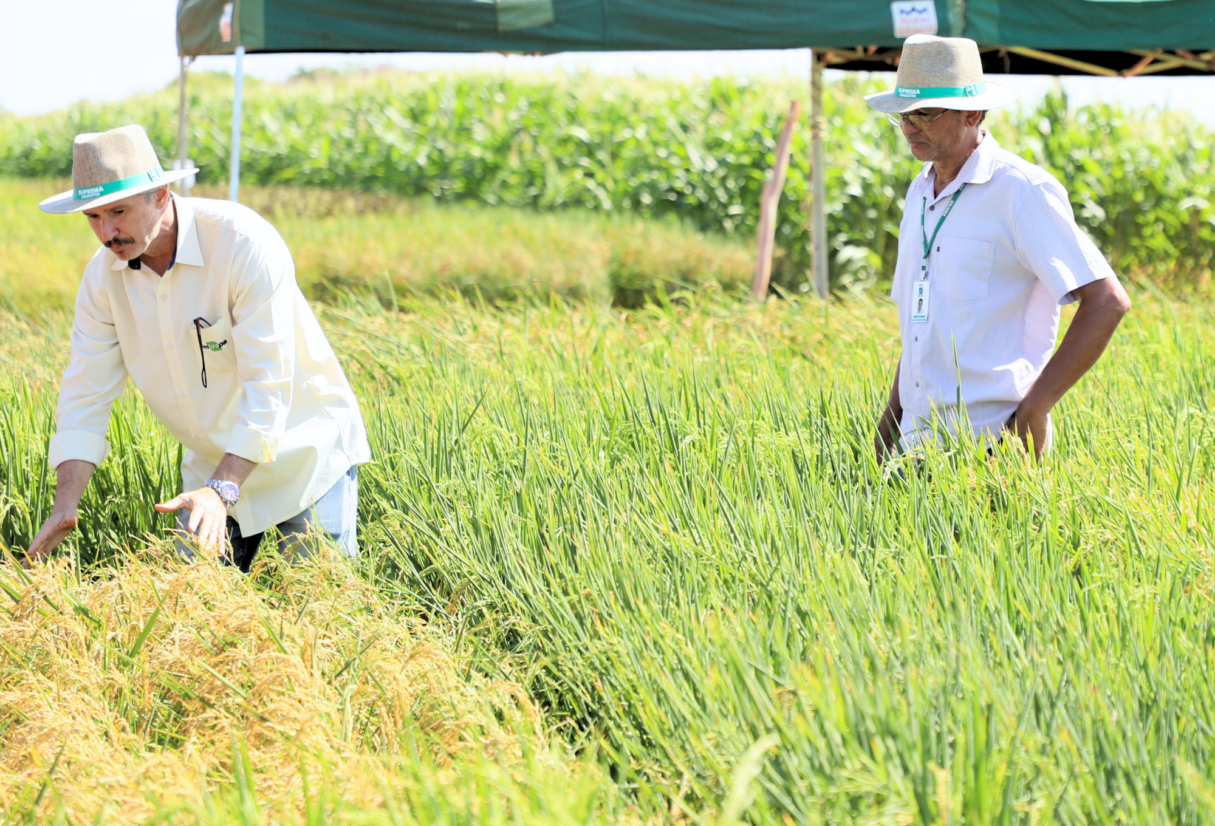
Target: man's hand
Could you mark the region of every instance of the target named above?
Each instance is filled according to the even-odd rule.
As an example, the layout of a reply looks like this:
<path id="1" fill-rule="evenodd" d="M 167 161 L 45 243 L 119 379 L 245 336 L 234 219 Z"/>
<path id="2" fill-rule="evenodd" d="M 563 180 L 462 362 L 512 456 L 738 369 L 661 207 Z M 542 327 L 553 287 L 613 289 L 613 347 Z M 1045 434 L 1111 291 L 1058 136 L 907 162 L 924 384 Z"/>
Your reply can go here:
<path id="1" fill-rule="evenodd" d="M 75 507 L 69 509 L 55 510 L 43 525 L 26 552 L 26 556 L 29 561 L 39 563 L 44 562 L 51 552 L 74 530 L 78 523 L 78 515 Z"/>
<path id="2" fill-rule="evenodd" d="M 887 459 L 894 454 L 899 436 L 899 414 L 888 407 L 883 411 L 882 416 L 878 423 L 874 438 L 874 447 L 878 465 L 884 464 Z"/>
<path id="3" fill-rule="evenodd" d="M 1036 459 L 1041 460 L 1044 454 L 1047 444 L 1047 430 L 1048 412 L 1042 411 L 1027 404 L 1023 401 L 1014 414 L 1014 419 L 1012 423 L 1013 432 L 1021 441 L 1027 452 L 1031 452 L 1031 437 L 1032 439 L 1032 452 Z"/>
<path id="4" fill-rule="evenodd" d="M 196 536 L 199 549 L 205 552 L 217 554 L 224 553 L 227 536 L 227 507 L 216 491 L 206 486 L 197 490 L 181 494 L 168 502 L 156 505 L 155 509 L 162 513 L 172 513 L 184 508 L 191 512 L 186 526 L 190 534 Z"/>
<path id="5" fill-rule="evenodd" d="M 227 507 L 217 492 L 209 487 L 204 487 L 195 491 L 184 493 L 165 503 L 156 505 L 156 511 L 163 513 L 175 512 L 184 508 L 191 512 L 187 525 L 189 533 L 196 535 L 199 549 L 218 554 L 226 551 L 227 537 Z M 256 467 L 256 463 L 235 455 L 226 453 L 211 478 L 219 480 L 232 481 L 240 487 Z"/>
<path id="6" fill-rule="evenodd" d="M 42 526 L 27 550 L 26 554 L 28 561 L 41 563 L 78 525 L 78 506 L 87 485 L 96 469 L 92 463 L 81 460 L 69 460 L 61 463 L 56 469 L 57 478 L 56 493 L 51 515 Z"/>
<path id="7" fill-rule="evenodd" d="M 901 368 L 901 359 L 894 376 L 887 404 L 878 423 L 874 439 L 874 447 L 877 461 L 879 465 L 883 464 L 889 456 L 893 454 L 900 435 L 900 423 L 902 416 L 902 408 L 899 390 L 899 383 Z"/>

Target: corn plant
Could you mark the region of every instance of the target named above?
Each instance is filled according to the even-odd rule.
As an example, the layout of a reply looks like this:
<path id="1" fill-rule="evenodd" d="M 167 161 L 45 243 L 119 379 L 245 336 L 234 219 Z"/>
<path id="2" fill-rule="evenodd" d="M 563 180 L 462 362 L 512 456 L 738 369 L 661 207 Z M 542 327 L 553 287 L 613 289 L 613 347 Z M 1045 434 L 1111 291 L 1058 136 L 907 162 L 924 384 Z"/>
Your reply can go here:
<path id="1" fill-rule="evenodd" d="M 252 82 L 247 88 L 241 164 L 245 182 L 326 187 L 548 210 L 576 208 L 649 217 L 673 216 L 697 229 L 751 241 L 755 233 L 760 189 L 773 164 L 776 141 L 789 100 L 806 96 L 803 84 L 790 80 L 604 78 L 586 75 L 518 76 L 391 73 L 278 85 Z M 1211 132 L 1179 113 L 1131 112 L 1108 106 L 1071 107 L 1055 92 L 1042 101 L 990 117 L 988 124 L 1005 146 L 1054 171 L 1068 187 L 1079 219 L 1121 273 L 1185 290 L 1207 285 L 1215 236 Z M 864 104 L 861 94 L 890 85 L 890 78 L 849 78 L 829 85 L 826 110 L 828 145 L 826 178 L 831 280 L 836 289 L 859 290 L 888 281 L 893 271 L 903 194 L 918 168 L 896 130 Z M 145 125 L 163 158 L 175 156 L 177 93 L 167 90 L 115 104 L 84 104 L 33 118 L 0 117 L 0 175 L 67 176 L 74 134 L 135 122 Z M 797 130 L 777 231 L 776 283 L 789 290 L 808 289 L 807 162 L 806 129 Z M 191 101 L 190 151 L 208 182 L 227 180 L 232 83 L 222 75 L 195 76 Z"/>

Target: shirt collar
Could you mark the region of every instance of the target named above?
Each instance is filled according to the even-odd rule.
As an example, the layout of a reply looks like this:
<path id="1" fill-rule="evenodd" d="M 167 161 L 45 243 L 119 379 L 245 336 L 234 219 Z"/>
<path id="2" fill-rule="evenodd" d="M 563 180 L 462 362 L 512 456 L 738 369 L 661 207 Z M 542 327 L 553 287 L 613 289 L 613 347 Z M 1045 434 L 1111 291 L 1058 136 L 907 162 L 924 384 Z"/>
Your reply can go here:
<path id="1" fill-rule="evenodd" d="M 174 202 L 177 208 L 178 228 L 178 242 L 176 256 L 177 263 L 200 267 L 205 265 L 197 232 L 197 225 L 190 199 L 173 194 Z"/>
<path id="2" fill-rule="evenodd" d="M 197 226 L 193 210 L 188 199 L 172 193 L 173 202 L 176 210 L 177 226 L 177 245 L 169 266 L 171 268 L 178 263 L 193 266 L 203 266 L 204 262 L 197 233 Z M 137 264 L 138 259 L 123 261 L 116 258 L 110 269 L 115 270 L 129 269 L 140 270 L 142 265 Z"/>
<path id="3" fill-rule="evenodd" d="M 982 132 L 983 137 L 979 145 L 967 160 L 956 178 L 938 195 L 932 195 L 933 166 L 931 162 L 926 165 L 920 176 L 920 185 L 927 190 L 930 200 L 935 201 L 952 195 L 962 184 L 983 184 L 990 181 L 994 173 L 997 151 L 1000 147 L 993 135 L 985 129 Z"/>

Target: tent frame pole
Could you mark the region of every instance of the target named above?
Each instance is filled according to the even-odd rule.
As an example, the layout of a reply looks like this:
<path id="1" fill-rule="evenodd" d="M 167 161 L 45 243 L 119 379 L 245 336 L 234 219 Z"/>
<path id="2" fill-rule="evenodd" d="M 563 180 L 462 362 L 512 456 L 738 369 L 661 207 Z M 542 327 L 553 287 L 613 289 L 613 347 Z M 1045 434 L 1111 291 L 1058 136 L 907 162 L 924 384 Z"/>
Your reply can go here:
<path id="1" fill-rule="evenodd" d="M 825 212 L 826 200 L 826 168 L 824 143 L 826 127 L 823 105 L 823 60 L 819 53 L 811 50 L 811 108 L 810 115 L 811 147 L 810 170 L 812 188 L 811 211 L 812 274 L 816 292 L 821 299 L 827 298 L 829 286 L 827 258 L 827 237 Z"/>
<path id="2" fill-rule="evenodd" d="M 1016 54 L 1095 76 L 1118 77 L 1120 72 L 1094 64 L 1041 50 L 1023 47 L 1008 47 L 1007 51 Z"/>
<path id="3" fill-rule="evenodd" d="M 187 85 L 189 58 L 182 56 L 180 60 L 178 145 L 178 168 L 183 169 L 190 168 L 188 162 L 187 129 Z M 191 181 L 188 177 L 179 181 L 179 188 L 182 196 L 190 196 Z"/>
<path id="4" fill-rule="evenodd" d="M 235 52 L 236 59 L 235 86 L 232 126 L 229 201 L 239 202 L 240 160 L 241 128 L 243 85 L 243 62 L 245 51 L 244 45 L 237 45 Z"/>

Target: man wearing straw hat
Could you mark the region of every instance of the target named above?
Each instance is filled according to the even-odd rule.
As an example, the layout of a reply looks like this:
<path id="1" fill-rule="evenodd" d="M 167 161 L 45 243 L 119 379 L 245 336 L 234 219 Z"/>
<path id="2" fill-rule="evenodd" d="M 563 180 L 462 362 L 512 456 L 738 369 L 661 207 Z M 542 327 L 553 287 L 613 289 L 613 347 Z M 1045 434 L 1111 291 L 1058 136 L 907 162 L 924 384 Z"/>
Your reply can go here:
<path id="1" fill-rule="evenodd" d="M 1001 148 L 982 124 L 987 110 L 1013 102 L 1013 91 L 984 80 L 977 44 L 968 39 L 915 35 L 905 41 L 894 91 L 868 96 L 866 101 L 900 127 L 914 157 L 926 165 L 908 189 L 891 296 L 899 307 L 902 354 L 874 442 L 880 462 L 893 451 L 950 433 L 969 432 L 991 444 L 1011 431 L 1040 458 L 1052 439 L 1051 410 L 1064 394 L 1097 362 L 1131 302 L 1101 253 L 1077 225 L 1064 187 L 1049 173 Z M 1056 353 L 1061 304 L 1079 302 L 1073 321 Z"/>
<path id="2" fill-rule="evenodd" d="M 278 527 L 285 551 L 312 553 L 320 540 L 354 556 L 358 464 L 370 459 L 363 421 L 348 381 L 296 282 L 291 254 L 276 230 L 252 210 L 231 202 L 178 197 L 167 185 L 197 170 L 164 172 L 142 127 L 128 126 L 102 133 L 78 135 L 73 146 L 73 189 L 43 201 L 39 209 L 52 214 L 82 213 L 103 245 L 88 264 L 77 297 L 69 364 L 63 377 L 49 459 L 59 478 L 52 513 L 26 552 L 31 559 L 43 560 L 77 525 L 77 507 L 88 482 L 109 451 L 106 435 L 111 406 L 131 378 L 154 414 L 184 446 L 183 493 L 156 509 L 176 513 L 183 536 L 193 534 L 192 544 L 221 553 L 246 572 L 266 529 Z"/>

